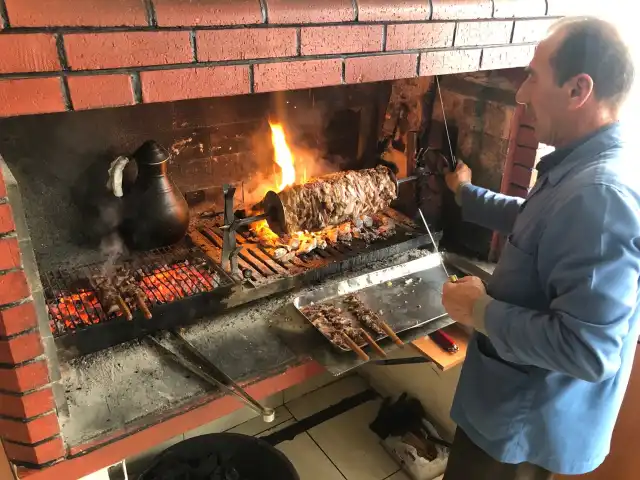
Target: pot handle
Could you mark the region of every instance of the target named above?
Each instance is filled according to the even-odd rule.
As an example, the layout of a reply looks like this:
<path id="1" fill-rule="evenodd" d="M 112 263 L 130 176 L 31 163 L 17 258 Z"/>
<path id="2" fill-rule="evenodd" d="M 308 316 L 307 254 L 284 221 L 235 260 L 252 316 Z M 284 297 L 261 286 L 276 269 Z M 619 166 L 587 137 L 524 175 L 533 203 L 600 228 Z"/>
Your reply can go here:
<path id="1" fill-rule="evenodd" d="M 109 177 L 107 184 L 107 189 L 111 191 L 115 196 L 119 198 L 123 196 L 123 190 L 122 186 L 123 174 L 124 169 L 130 161 L 128 157 L 120 156 L 110 163 L 110 167 L 108 171 Z"/>

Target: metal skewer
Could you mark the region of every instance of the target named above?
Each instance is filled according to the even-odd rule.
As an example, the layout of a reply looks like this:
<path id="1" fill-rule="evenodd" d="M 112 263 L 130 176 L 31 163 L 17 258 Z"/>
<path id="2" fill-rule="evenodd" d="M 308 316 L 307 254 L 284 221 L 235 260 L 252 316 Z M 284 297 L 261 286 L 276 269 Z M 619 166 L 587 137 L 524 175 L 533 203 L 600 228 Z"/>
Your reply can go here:
<path id="1" fill-rule="evenodd" d="M 458 279 L 456 275 L 449 275 L 449 274 L 445 265 L 434 238 L 432 234 L 428 224 L 420 208 L 417 209 L 421 217 L 426 229 L 429 236 L 432 242 L 435 252 L 438 256 L 440 260 L 441 265 L 445 273 L 449 280 L 453 283 L 457 282 Z"/>

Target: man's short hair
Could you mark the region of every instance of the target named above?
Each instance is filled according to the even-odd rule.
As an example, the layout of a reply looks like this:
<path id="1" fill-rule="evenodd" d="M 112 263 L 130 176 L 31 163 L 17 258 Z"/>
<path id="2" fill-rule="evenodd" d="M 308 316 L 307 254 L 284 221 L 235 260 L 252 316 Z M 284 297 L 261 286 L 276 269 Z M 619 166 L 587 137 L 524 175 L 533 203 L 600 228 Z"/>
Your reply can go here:
<path id="1" fill-rule="evenodd" d="M 588 17 L 562 19 L 552 26 L 552 31 L 561 30 L 565 34 L 557 50 L 550 60 L 554 73 L 556 81 L 559 86 L 563 85 L 569 80 L 579 74 L 587 74 L 593 79 L 595 96 L 598 100 L 605 101 L 616 109 L 620 107 L 631 89 L 634 80 L 635 70 L 630 50 L 623 40 L 617 28 L 612 24 L 601 19 Z"/>

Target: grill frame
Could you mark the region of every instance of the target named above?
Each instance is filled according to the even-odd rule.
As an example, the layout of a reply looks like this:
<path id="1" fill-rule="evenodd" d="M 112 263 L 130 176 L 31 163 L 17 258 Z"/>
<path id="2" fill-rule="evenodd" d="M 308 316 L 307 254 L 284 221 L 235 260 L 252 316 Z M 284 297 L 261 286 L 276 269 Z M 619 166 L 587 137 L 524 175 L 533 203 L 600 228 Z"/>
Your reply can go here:
<path id="1" fill-rule="evenodd" d="M 264 298 L 314 284 L 330 276 L 378 261 L 384 260 L 394 255 L 429 245 L 431 241 L 426 233 L 404 215 L 392 209 L 388 209 L 383 213 L 392 218 L 396 226 L 396 234 L 386 239 L 380 239 L 370 244 L 355 239 L 351 245 L 339 244 L 298 257 L 284 263 L 270 256 L 266 249 L 249 240 L 245 233 L 235 233 L 240 251 L 238 258 L 240 265 L 253 271 L 254 278 L 248 279 L 241 276 L 231 276 L 221 268 L 223 233 L 213 219 L 200 219 L 191 228 L 187 238 L 177 246 L 168 248 L 161 252 L 142 253 L 127 261 L 146 265 L 160 254 L 175 259 L 180 251 L 189 251 L 206 261 L 207 265 L 224 280 L 220 286 L 211 290 L 166 303 L 160 303 L 149 305 L 153 318 L 148 321 L 139 309 L 132 308 L 133 320 L 129 321 L 123 318 L 112 319 L 55 335 L 54 339 L 62 359 L 69 359 L 108 348 L 128 341 L 141 338 L 157 331 L 189 325 L 239 306 Z M 43 276 L 47 303 L 50 298 L 49 272 Z M 96 269 L 96 264 L 73 269 L 69 274 L 78 276 L 78 271 Z M 61 276 L 65 270 L 59 270 Z"/>

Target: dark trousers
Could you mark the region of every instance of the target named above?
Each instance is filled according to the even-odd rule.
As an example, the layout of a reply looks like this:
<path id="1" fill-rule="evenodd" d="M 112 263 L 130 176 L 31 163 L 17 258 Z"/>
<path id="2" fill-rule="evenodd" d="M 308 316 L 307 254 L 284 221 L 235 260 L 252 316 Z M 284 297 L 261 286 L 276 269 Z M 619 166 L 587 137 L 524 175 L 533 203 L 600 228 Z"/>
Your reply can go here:
<path id="1" fill-rule="evenodd" d="M 443 480 L 552 480 L 553 474 L 544 469 L 530 463 L 514 464 L 505 464 L 495 460 L 472 442 L 462 429 L 457 428 Z"/>

